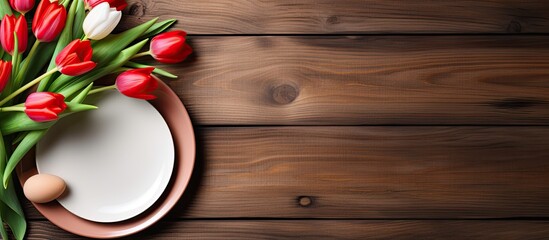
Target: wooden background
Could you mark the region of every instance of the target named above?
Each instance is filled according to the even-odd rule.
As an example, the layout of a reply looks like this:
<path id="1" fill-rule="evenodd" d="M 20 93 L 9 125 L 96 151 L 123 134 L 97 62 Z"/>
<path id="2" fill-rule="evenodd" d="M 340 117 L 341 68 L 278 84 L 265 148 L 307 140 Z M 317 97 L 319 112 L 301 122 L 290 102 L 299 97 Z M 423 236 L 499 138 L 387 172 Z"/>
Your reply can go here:
<path id="1" fill-rule="evenodd" d="M 397 238 L 430 239 L 541 239 L 549 236 L 549 1 L 528 0 L 473 1 L 455 0 L 419 1 L 323 0 L 130 0 L 122 28 L 156 17 L 179 19 L 177 27 L 189 31 L 195 54 L 184 64 L 165 67 L 181 77 L 169 83 L 187 107 L 196 126 L 198 149 L 197 165 L 190 187 L 175 210 L 159 224 L 129 239 L 392 239 Z M 76 239 L 80 238 L 55 227 L 27 204 L 27 215 L 31 219 L 28 239 Z"/>

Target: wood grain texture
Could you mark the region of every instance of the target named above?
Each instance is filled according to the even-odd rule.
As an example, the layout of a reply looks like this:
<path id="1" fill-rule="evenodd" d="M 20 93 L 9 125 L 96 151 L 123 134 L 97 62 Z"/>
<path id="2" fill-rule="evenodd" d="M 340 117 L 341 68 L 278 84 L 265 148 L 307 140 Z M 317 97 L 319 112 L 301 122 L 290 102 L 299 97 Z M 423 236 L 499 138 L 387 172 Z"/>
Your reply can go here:
<path id="1" fill-rule="evenodd" d="M 549 127 L 271 127 L 251 128 L 206 128 L 198 131 L 199 145 L 198 165 L 189 189 L 170 217 L 197 218 L 230 218 L 253 217 L 298 218 L 438 218 L 480 218 L 549 217 L 549 160 Z M 35 215 L 28 215 L 32 218 L 40 218 Z"/>
<path id="2" fill-rule="evenodd" d="M 436 239 L 543 239 L 549 235 L 549 222 L 545 221 L 348 221 L 337 220 L 321 221 L 264 221 L 240 220 L 234 221 L 212 220 L 163 222 L 144 232 L 124 239 L 218 239 L 222 240 L 229 239 L 253 240 L 260 239 L 309 239 L 313 240 L 324 239 Z M 51 235 L 58 239 L 86 239 L 81 237 L 65 232 L 47 222 L 32 222 L 27 239 L 51 239 Z"/>
<path id="3" fill-rule="evenodd" d="M 330 0 L 204 0 L 129 0 L 120 29 L 126 29 L 154 17 L 178 19 L 176 27 L 189 32 L 195 53 L 187 63 L 163 67 L 182 77 L 169 83 L 183 101 L 197 126 L 198 154 L 197 166 L 189 188 L 177 206 L 164 221 L 129 239 L 543 239 L 549 236 L 549 146 L 549 125 L 549 106 L 549 36 L 549 5 L 546 1 L 523 0 L 484 1 Z M 27 202 L 25 207 L 30 223 L 29 239 L 84 239 L 59 229 L 47 221 Z M 304 127 L 281 127 L 287 125 L 439 125 L 487 125 L 480 126 Z M 279 127 L 234 127 L 237 125 L 283 125 Z M 535 126 L 495 126 L 491 125 L 539 125 Z"/>
<path id="4" fill-rule="evenodd" d="M 303 0 L 299 1 L 287 0 L 268 1 L 260 0 L 213 0 L 203 1 L 181 0 L 175 2 L 171 0 L 129 0 L 130 6 L 125 10 L 123 23 L 133 25 L 159 15 L 162 19 L 173 18 L 180 20 L 178 27 L 188 30 L 192 34 L 312 34 L 335 33 L 547 33 L 549 29 L 549 6 L 545 1 L 525 0 L 481 1 L 461 1 L 443 0 L 435 1 L 423 0 L 417 1 L 397 0 L 386 1 L 366 0 Z"/>
<path id="5" fill-rule="evenodd" d="M 179 94 L 197 125 L 301 125 L 432 124 L 548 124 L 549 115 L 549 37 L 448 36 L 324 37 L 197 37 L 192 39 L 192 45 L 195 49 L 195 56 L 182 65 L 163 66 L 179 75 L 181 79 L 169 82 L 171 87 Z"/>

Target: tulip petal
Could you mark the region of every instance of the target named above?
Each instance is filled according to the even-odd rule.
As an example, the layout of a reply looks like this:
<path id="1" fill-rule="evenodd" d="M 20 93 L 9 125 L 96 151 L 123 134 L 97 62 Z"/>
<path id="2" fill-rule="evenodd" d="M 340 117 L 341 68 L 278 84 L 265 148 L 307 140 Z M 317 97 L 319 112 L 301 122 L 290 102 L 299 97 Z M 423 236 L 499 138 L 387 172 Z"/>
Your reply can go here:
<path id="1" fill-rule="evenodd" d="M 87 61 L 85 62 L 84 62 L 68 65 L 60 69 L 59 71 L 63 74 L 70 76 L 77 76 L 85 73 L 95 68 L 96 64 L 96 63 L 91 61 Z"/>
<path id="2" fill-rule="evenodd" d="M 28 37 L 28 32 L 27 28 L 28 28 L 26 19 L 24 16 L 20 16 L 15 23 L 15 30 L 17 34 L 18 40 L 18 50 L 19 52 L 23 52 L 25 51 L 27 47 Z"/>
<path id="3" fill-rule="evenodd" d="M 25 105 L 26 108 L 44 108 L 52 104 L 57 103 L 57 102 L 54 95 L 46 94 L 40 94 L 36 93 L 38 94 L 30 94 L 27 98 Z"/>
<path id="4" fill-rule="evenodd" d="M 32 22 L 32 28 L 33 32 L 35 32 L 39 22 L 41 22 L 42 18 L 44 17 L 42 13 L 47 9 L 48 9 L 51 4 L 52 6 L 52 3 L 48 0 L 41 0 L 35 12 L 34 18 Z"/>
<path id="5" fill-rule="evenodd" d="M 59 67 L 62 68 L 69 65 L 73 64 L 77 64 L 77 63 L 81 62 L 78 57 L 76 53 L 72 53 L 67 56 L 60 62 Z"/>
<path id="6" fill-rule="evenodd" d="M 12 7 L 12 8 L 21 13 L 25 13 L 29 11 L 33 8 L 34 4 L 34 0 L 10 0 L 10 4 Z"/>
<path id="7" fill-rule="evenodd" d="M 25 112 L 29 118 L 35 121 L 40 122 L 56 120 L 58 118 L 58 114 L 62 112 L 66 109 L 67 105 L 64 101 L 64 96 L 60 94 L 56 93 L 46 92 L 35 92 L 28 96 L 25 102 Z"/>
<path id="8" fill-rule="evenodd" d="M 17 34 L 18 42 L 18 48 L 17 50 L 20 54 L 26 50 L 28 39 L 27 26 L 27 22 L 24 16 L 16 17 L 12 15 L 5 15 L 0 24 L 0 41 L 3 48 L 6 52 L 13 54 L 14 50 L 15 40 L 13 33 L 15 32 Z"/>
<path id="9" fill-rule="evenodd" d="M 193 51 L 191 47 L 187 44 L 185 44 L 185 45 L 181 50 L 181 51 L 176 53 L 176 54 L 161 56 L 154 56 L 156 60 L 162 63 L 172 64 L 181 62 L 187 58 Z"/>
<path id="10" fill-rule="evenodd" d="M 77 47 L 79 40 L 74 40 L 61 50 L 57 56 L 55 61 L 57 65 L 60 65 L 68 55 L 74 52 L 77 48 Z"/>
<path id="11" fill-rule="evenodd" d="M 83 28 L 85 33 L 89 36 L 91 32 L 95 27 L 95 26 L 99 24 L 107 19 L 109 10 L 110 8 L 107 3 L 103 3 L 98 5 L 89 12 L 85 19 L 83 23 Z"/>
<path id="12" fill-rule="evenodd" d="M 34 18 L 32 25 L 33 32 L 39 41 L 44 42 L 49 42 L 53 41 L 57 37 L 64 27 L 66 22 L 67 14 L 65 8 L 57 2 L 51 2 L 48 0 L 42 0 L 39 5 L 35 13 Z"/>
<path id="13" fill-rule="evenodd" d="M 78 44 L 77 48 L 75 51 L 80 61 L 90 61 L 92 57 L 93 53 L 93 50 L 90 41 L 79 41 Z"/>
<path id="14" fill-rule="evenodd" d="M 186 32 L 182 31 L 172 31 L 170 32 L 164 33 L 157 36 L 152 39 L 150 47 L 151 51 L 151 55 L 160 62 L 165 63 L 176 63 L 180 62 L 184 60 L 192 53 L 192 49 L 186 42 Z"/>
<path id="15" fill-rule="evenodd" d="M 15 18 L 11 15 L 5 15 L 0 24 L 0 39 L 3 49 L 11 54 L 13 53 L 14 43 L 13 35 L 15 22 Z"/>
<path id="16" fill-rule="evenodd" d="M 104 38 L 110 34 L 118 24 L 120 22 L 122 14 L 120 11 L 116 11 L 113 7 L 112 9 L 109 9 L 109 11 L 107 19 L 101 22 L 100 24 L 96 25 L 89 36 L 90 39 L 99 40 Z"/>
<path id="17" fill-rule="evenodd" d="M 0 94 L 6 86 L 7 84 L 10 79 L 11 72 L 12 70 L 12 66 L 11 62 L 0 60 Z"/>
<path id="18" fill-rule="evenodd" d="M 76 76 L 85 73 L 96 67 L 96 63 L 91 60 L 93 52 L 90 41 L 88 40 L 83 41 L 76 39 L 70 43 L 60 52 L 56 58 L 56 64 L 60 72 L 66 75 L 72 76 Z"/>
<path id="19" fill-rule="evenodd" d="M 37 122 L 43 122 L 56 120 L 58 119 L 58 115 L 54 112 L 48 109 L 44 108 L 45 109 L 26 109 L 25 112 L 30 119 Z"/>
<path id="20" fill-rule="evenodd" d="M 102 38 L 97 38 L 97 35 L 100 33 L 98 29 L 102 24 L 109 24 L 107 23 L 111 9 L 107 2 L 103 2 L 92 9 L 88 14 L 83 23 L 83 28 L 86 35 L 91 39 L 98 40 Z"/>
<path id="21" fill-rule="evenodd" d="M 129 97 L 138 98 L 146 100 L 151 100 L 157 97 L 151 93 L 158 87 L 158 82 L 160 80 L 151 74 L 154 69 L 153 67 L 144 68 L 129 70 L 119 75 L 116 80 L 116 86 L 119 91 L 123 94 Z"/>

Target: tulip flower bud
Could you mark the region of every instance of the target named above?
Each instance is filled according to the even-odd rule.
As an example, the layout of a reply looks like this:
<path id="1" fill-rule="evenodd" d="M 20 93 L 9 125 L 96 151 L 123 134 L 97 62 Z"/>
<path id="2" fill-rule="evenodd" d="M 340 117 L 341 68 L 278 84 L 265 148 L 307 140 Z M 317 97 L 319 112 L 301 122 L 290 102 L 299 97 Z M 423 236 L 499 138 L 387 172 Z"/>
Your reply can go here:
<path id="1" fill-rule="evenodd" d="M 111 8 L 108 2 L 104 2 L 95 6 L 88 14 L 85 19 L 83 23 L 83 28 L 84 32 L 89 39 L 98 40 L 102 39 L 109 35 L 114 29 L 118 24 L 120 20 L 122 15 L 121 11 L 117 11 L 115 8 Z"/>
<path id="2" fill-rule="evenodd" d="M 153 38 L 150 45 L 150 51 L 152 56 L 158 61 L 162 63 L 176 63 L 180 62 L 184 60 L 192 53 L 192 49 L 186 42 L 186 32 L 179 30 L 160 34 Z"/>
<path id="3" fill-rule="evenodd" d="M 107 2 L 110 6 L 112 8 L 116 8 L 117 11 L 121 11 L 127 7 L 128 5 L 126 1 L 124 0 L 85 0 L 86 7 L 87 9 L 91 9 L 104 2 Z"/>
<path id="4" fill-rule="evenodd" d="M 12 66 L 11 62 L 7 61 L 0 60 L 0 94 L 6 86 L 8 82 L 10 79 L 12 68 Z"/>
<path id="5" fill-rule="evenodd" d="M 25 105 L 25 112 L 29 118 L 37 122 L 43 122 L 57 120 L 58 118 L 58 114 L 62 113 L 66 109 L 67 105 L 64 101 L 65 97 L 61 94 L 48 92 L 36 92 L 29 95 L 26 100 Z"/>
<path id="6" fill-rule="evenodd" d="M 63 29 L 65 25 L 67 14 L 64 6 L 60 4 L 56 1 L 51 3 L 50 0 L 42 0 L 38 6 L 33 19 L 32 28 L 33 32 L 37 39 L 41 42 L 50 42 L 56 39 L 57 37 Z"/>
<path id="7" fill-rule="evenodd" d="M 2 46 L 5 51 L 13 55 L 14 51 L 15 39 L 13 34 L 15 31 L 17 36 L 18 42 L 18 52 L 21 53 L 25 51 L 27 47 L 28 36 L 27 29 L 27 22 L 24 16 L 16 17 L 12 15 L 5 15 L 0 25 L 0 41 Z"/>
<path id="8" fill-rule="evenodd" d="M 116 82 L 116 86 L 119 91 L 123 94 L 129 97 L 142 99 L 147 100 L 151 100 L 157 97 L 151 93 L 157 89 L 159 79 L 153 75 L 152 76 L 153 67 L 148 67 L 150 68 L 145 68 L 129 70 L 122 73 L 117 77 Z"/>
<path id="9" fill-rule="evenodd" d="M 9 1 L 12 8 L 19 12 L 24 14 L 29 11 L 34 7 L 35 1 L 33 0 L 11 0 Z"/>
<path id="10" fill-rule="evenodd" d="M 57 56 L 55 60 L 58 70 L 62 73 L 66 75 L 73 76 L 77 76 L 87 72 L 95 68 L 96 64 L 95 62 L 91 61 L 93 53 L 93 49 L 89 40 L 82 41 L 77 39 L 67 45 Z"/>

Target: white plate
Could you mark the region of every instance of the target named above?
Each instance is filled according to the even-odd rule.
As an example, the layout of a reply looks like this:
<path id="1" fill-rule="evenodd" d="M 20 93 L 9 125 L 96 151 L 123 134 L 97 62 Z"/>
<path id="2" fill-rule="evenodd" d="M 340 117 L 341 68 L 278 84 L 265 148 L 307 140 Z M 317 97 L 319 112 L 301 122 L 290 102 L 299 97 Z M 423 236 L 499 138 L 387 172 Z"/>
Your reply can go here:
<path id="1" fill-rule="evenodd" d="M 37 145 L 36 156 L 36 164 L 39 172 L 57 175 L 67 182 L 67 193 L 57 200 L 67 210 L 78 216 L 91 221 L 102 222 L 116 222 L 129 219 L 147 210 L 162 194 L 169 182 L 174 166 L 174 143 L 168 126 L 158 111 L 146 101 L 126 97 L 115 91 L 95 96 L 86 101 L 100 107 L 96 110 L 76 114 L 60 120 Z"/>

